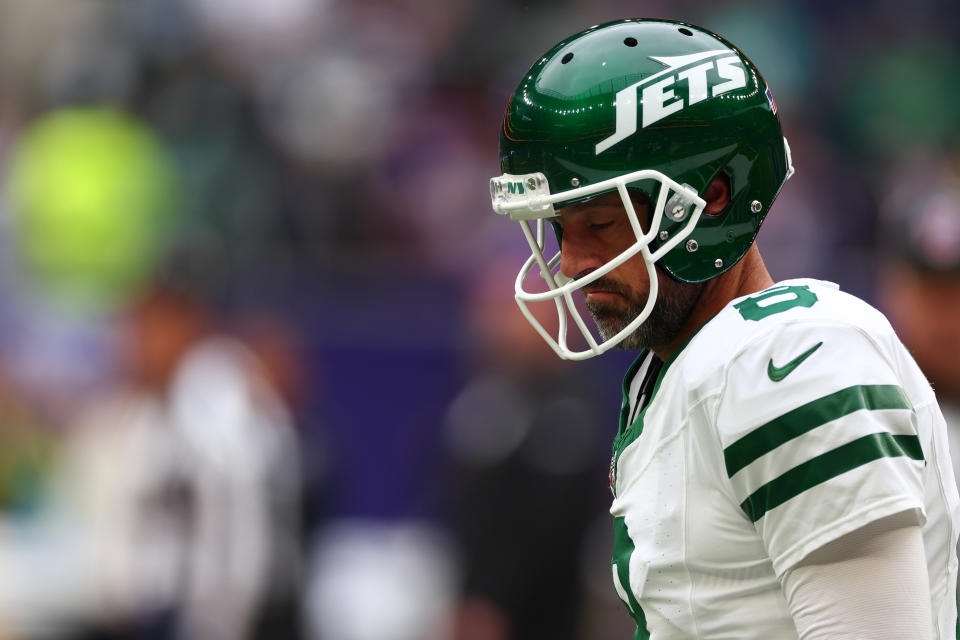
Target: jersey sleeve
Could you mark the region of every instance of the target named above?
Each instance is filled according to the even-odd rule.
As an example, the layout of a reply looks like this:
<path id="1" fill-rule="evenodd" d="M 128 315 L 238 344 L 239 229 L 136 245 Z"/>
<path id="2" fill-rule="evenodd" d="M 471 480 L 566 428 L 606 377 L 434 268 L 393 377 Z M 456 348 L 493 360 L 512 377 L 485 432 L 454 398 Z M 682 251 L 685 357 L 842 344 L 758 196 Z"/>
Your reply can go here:
<path id="1" fill-rule="evenodd" d="M 922 476 L 924 461 L 914 409 L 881 345 L 857 326 L 796 323 L 773 328 L 746 346 L 730 361 L 717 407 L 716 421 L 729 488 L 764 542 L 778 577 L 822 545 L 880 518 L 910 510 L 920 525 L 924 521 Z"/>

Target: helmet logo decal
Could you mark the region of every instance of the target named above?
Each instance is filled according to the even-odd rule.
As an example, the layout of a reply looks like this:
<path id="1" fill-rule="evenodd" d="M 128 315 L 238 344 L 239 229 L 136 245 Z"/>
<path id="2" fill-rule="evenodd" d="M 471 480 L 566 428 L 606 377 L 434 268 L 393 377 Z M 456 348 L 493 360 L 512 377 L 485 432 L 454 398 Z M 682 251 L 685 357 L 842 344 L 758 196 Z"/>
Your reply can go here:
<path id="1" fill-rule="evenodd" d="M 513 194 L 524 194 L 524 187 L 523 182 L 515 181 L 510 181 L 507 185 L 508 189 L 508 193 Z"/>
<path id="2" fill-rule="evenodd" d="M 642 110 L 642 128 L 646 127 L 688 106 L 739 88 L 745 87 L 747 83 L 746 73 L 738 56 L 728 48 L 680 56 L 651 56 L 651 59 L 666 65 L 664 69 L 616 93 L 616 128 L 614 133 L 597 144 L 595 153 L 599 154 L 637 132 L 637 113 Z M 674 94 L 673 86 L 682 81 L 687 83 L 688 93 L 687 100 Z M 638 91 L 642 91 L 640 105 L 637 101 Z"/>

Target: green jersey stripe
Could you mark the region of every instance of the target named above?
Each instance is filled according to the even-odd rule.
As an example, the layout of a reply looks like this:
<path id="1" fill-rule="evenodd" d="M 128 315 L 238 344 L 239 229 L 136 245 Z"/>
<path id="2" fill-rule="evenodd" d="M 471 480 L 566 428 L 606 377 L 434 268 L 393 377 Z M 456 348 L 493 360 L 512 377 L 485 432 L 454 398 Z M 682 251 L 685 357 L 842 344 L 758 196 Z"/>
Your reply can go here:
<path id="1" fill-rule="evenodd" d="M 862 437 L 814 458 L 791 469 L 758 489 L 739 505 L 752 521 L 756 522 L 769 511 L 813 487 L 870 462 L 886 457 L 898 457 L 905 456 L 914 460 L 924 460 L 919 438 L 914 435 L 892 435 L 886 432 L 881 432 Z"/>
<path id="2" fill-rule="evenodd" d="M 644 612 L 635 597 L 630 582 L 630 558 L 635 548 L 628 531 L 624 517 L 615 517 L 613 522 L 614 536 L 614 552 L 612 560 L 617 572 L 619 580 L 625 592 L 628 603 L 628 609 L 638 626 L 638 630 L 646 631 L 646 621 Z"/>
<path id="3" fill-rule="evenodd" d="M 788 441 L 827 423 L 862 409 L 872 410 L 899 409 L 912 410 L 912 405 L 901 387 L 894 385 L 858 385 L 849 387 L 814 400 L 788 412 L 748 433 L 724 449 L 724 456 L 728 477 L 733 477 L 736 473 L 767 453 Z"/>
<path id="4" fill-rule="evenodd" d="M 646 628 L 638 625 L 633 636 L 633 640 L 650 640 L 650 635 Z"/>

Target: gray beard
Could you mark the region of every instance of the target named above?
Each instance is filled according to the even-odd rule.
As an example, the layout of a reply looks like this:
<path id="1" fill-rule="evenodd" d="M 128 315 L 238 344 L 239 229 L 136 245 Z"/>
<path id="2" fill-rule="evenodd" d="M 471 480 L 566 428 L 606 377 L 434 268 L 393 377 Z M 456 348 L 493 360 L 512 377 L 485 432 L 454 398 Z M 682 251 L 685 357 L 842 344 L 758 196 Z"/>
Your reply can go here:
<path id="1" fill-rule="evenodd" d="M 618 344 L 617 348 L 629 350 L 649 349 L 670 343 L 677 337 L 691 315 L 704 285 L 681 283 L 668 277 L 660 277 L 659 271 L 659 292 L 649 318 Z M 630 289 L 605 278 L 600 278 L 594 283 L 601 288 L 619 293 L 625 297 L 627 304 L 625 310 L 603 303 L 587 302 L 586 306 L 593 317 L 602 338 L 606 340 L 617 334 L 641 313 L 646 303 L 647 294 Z"/>

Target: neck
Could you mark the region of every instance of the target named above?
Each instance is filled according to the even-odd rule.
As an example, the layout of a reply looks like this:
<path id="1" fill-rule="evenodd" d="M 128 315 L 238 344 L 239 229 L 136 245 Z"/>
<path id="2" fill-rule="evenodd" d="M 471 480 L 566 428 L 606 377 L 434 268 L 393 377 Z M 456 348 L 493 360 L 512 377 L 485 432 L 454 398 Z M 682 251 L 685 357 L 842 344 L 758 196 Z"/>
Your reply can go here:
<path id="1" fill-rule="evenodd" d="M 690 316 L 676 337 L 667 344 L 656 346 L 652 349 L 659 359 L 666 361 L 676 353 L 682 345 L 707 322 L 718 313 L 733 299 L 769 288 L 774 282 L 764 264 L 756 244 L 753 244 L 742 260 L 724 274 L 704 283 L 700 296 Z"/>

